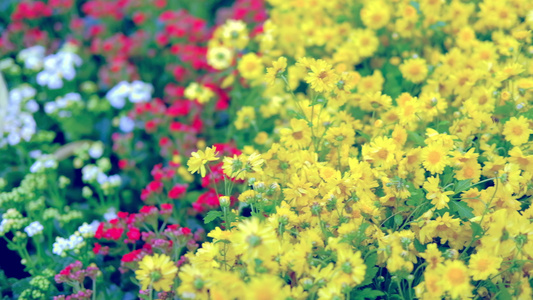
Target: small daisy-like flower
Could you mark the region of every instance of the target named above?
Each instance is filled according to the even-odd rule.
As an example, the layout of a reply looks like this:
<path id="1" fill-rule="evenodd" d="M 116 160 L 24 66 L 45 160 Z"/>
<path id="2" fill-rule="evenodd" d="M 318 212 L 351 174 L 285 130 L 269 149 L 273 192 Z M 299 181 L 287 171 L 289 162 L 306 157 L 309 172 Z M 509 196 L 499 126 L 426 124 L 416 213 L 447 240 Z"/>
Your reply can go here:
<path id="1" fill-rule="evenodd" d="M 191 154 L 191 157 L 188 162 L 188 170 L 193 174 L 199 172 L 203 178 L 206 176 L 206 170 L 205 165 L 210 161 L 214 161 L 218 160 L 216 149 L 215 147 L 208 148 L 207 147 L 204 152 L 200 150 Z"/>
<path id="2" fill-rule="evenodd" d="M 517 146 L 525 143 L 529 140 L 529 136 L 532 130 L 529 127 L 528 121 L 525 117 L 521 116 L 519 118 L 513 117 L 508 121 L 504 124 L 503 134 L 505 135 L 505 139 L 510 142 L 513 146 Z"/>
<path id="3" fill-rule="evenodd" d="M 156 254 L 153 256 L 145 256 L 139 264 L 139 270 L 135 271 L 136 277 L 141 284 L 143 290 L 150 287 L 157 291 L 170 291 L 174 281 L 174 278 L 178 270 L 174 262 L 170 258 L 169 256 L 162 254 Z"/>
<path id="4" fill-rule="evenodd" d="M 334 73 L 330 64 L 323 60 L 320 59 L 313 62 L 309 65 L 310 72 L 306 78 L 307 83 L 309 83 L 312 89 L 318 92 L 330 92 L 335 86 L 338 81 L 338 75 Z"/>
<path id="5" fill-rule="evenodd" d="M 240 75 L 244 78 L 250 80 L 260 78 L 264 71 L 264 67 L 261 58 L 254 53 L 249 53 L 244 55 L 243 55 L 241 59 L 238 64 L 238 68 Z"/>
<path id="6" fill-rule="evenodd" d="M 209 65 L 218 70 L 222 70 L 227 68 L 231 65 L 233 58 L 233 53 L 229 48 L 225 47 L 209 47 L 207 54 L 207 61 Z"/>
<path id="7" fill-rule="evenodd" d="M 272 62 L 272 66 L 273 67 L 267 68 L 267 73 L 265 76 L 265 80 L 266 80 L 268 84 L 273 85 L 278 77 L 286 70 L 287 66 L 287 59 L 284 57 L 279 57 L 277 61 Z"/>
<path id="8" fill-rule="evenodd" d="M 430 145 L 423 150 L 422 155 L 423 164 L 424 168 L 432 173 L 440 174 L 449 163 L 449 159 L 447 155 L 447 151 L 441 146 L 436 144 L 434 145 Z"/>
<path id="9" fill-rule="evenodd" d="M 37 221 L 35 221 L 31 223 L 23 230 L 28 234 L 29 238 L 42 232 L 44 228 L 42 224 Z"/>
<path id="10" fill-rule="evenodd" d="M 468 273 L 468 270 L 462 261 L 456 260 L 451 261 L 447 261 L 440 271 L 443 277 L 441 282 L 443 286 L 450 294 L 452 298 L 457 298 L 461 295 L 465 295 L 470 294 L 472 290 L 472 286 L 470 284 L 470 277 Z"/>
<path id="11" fill-rule="evenodd" d="M 419 83 L 423 82 L 426 77 L 428 73 L 428 69 L 425 60 L 420 58 L 416 58 L 414 59 L 410 59 L 406 61 L 400 66 L 400 70 L 404 78 L 414 83 Z"/>
<path id="12" fill-rule="evenodd" d="M 483 280 L 487 279 L 491 275 L 493 275 L 497 273 L 500 267 L 502 261 L 502 257 L 495 257 L 484 251 L 482 251 L 472 255 L 469 264 L 469 270 L 474 280 Z"/>

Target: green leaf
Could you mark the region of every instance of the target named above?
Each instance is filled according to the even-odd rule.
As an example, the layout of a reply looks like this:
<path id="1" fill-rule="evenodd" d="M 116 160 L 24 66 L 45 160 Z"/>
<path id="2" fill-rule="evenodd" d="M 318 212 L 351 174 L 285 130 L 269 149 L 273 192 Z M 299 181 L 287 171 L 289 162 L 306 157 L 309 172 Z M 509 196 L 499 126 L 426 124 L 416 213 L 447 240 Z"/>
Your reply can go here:
<path id="1" fill-rule="evenodd" d="M 213 221 L 218 218 L 223 216 L 223 214 L 221 211 L 213 210 L 211 211 L 209 211 L 207 215 L 206 215 L 204 219 L 204 223 L 207 224 Z"/>
<path id="2" fill-rule="evenodd" d="M 505 300 L 514 298 L 511 295 L 503 282 L 500 282 L 498 288 L 499 286 L 499 292 L 497 295 L 497 299 Z"/>
<path id="3" fill-rule="evenodd" d="M 355 299 L 375 299 L 381 296 L 385 295 L 382 291 L 374 290 L 370 288 L 365 288 L 365 289 L 358 291 L 355 297 Z"/>
<path id="4" fill-rule="evenodd" d="M 373 254 L 368 255 L 368 256 L 365 260 L 365 264 L 367 267 L 365 275 L 365 279 L 361 282 L 360 286 L 364 286 L 367 285 L 372 284 L 373 280 L 376 276 L 376 275 L 379 270 L 379 269 L 376 265 L 378 257 L 376 252 L 371 253 Z"/>
<path id="5" fill-rule="evenodd" d="M 473 232 L 472 237 L 474 240 L 475 241 L 479 240 L 482 236 L 483 238 L 484 231 L 482 227 L 477 223 L 474 223 L 474 222 L 470 224 L 471 228 Z"/>
<path id="6" fill-rule="evenodd" d="M 397 226 L 400 226 L 403 222 L 403 218 L 401 214 L 396 214 L 394 217 L 394 221 Z"/>
<path id="7" fill-rule="evenodd" d="M 450 201 L 450 208 L 451 208 L 457 212 L 461 218 L 465 219 L 469 219 L 475 217 L 475 216 L 472 211 L 474 210 L 468 206 L 465 202 L 457 201 Z"/>
<path id="8" fill-rule="evenodd" d="M 425 252 L 426 250 L 426 246 L 421 243 L 420 242 L 418 239 L 414 239 L 414 242 L 413 243 L 415 247 L 416 251 L 421 252 Z"/>
<path id="9" fill-rule="evenodd" d="M 424 194 L 422 190 L 418 188 L 416 188 L 414 184 L 410 183 L 409 182 L 409 187 L 408 189 L 411 195 L 410 196 L 406 203 L 409 205 L 413 206 L 417 206 L 421 204 L 424 198 Z"/>
<path id="10" fill-rule="evenodd" d="M 459 181 L 455 184 L 455 188 L 454 191 L 455 193 L 459 193 L 464 191 L 468 189 L 471 185 L 471 179 L 468 179 Z"/>
<path id="11" fill-rule="evenodd" d="M 425 146 L 424 138 L 419 134 L 416 132 L 412 131 L 408 131 L 408 140 L 409 140 L 415 143 L 416 146 Z"/>

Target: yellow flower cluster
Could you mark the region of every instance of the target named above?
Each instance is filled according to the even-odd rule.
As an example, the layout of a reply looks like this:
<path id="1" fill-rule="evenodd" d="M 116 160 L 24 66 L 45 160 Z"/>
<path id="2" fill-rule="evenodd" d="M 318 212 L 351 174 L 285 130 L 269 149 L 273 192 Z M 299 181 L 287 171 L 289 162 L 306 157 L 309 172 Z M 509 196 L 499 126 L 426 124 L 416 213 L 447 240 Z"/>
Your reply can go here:
<path id="1" fill-rule="evenodd" d="M 212 45 L 231 49 L 233 55 L 255 42 L 254 51 L 237 58 L 236 67 L 242 79 L 261 92 L 255 105 L 245 107 L 237 115 L 236 130 L 251 130 L 250 123 L 259 128 L 274 120 L 272 135 L 256 130 L 255 149 L 239 156 L 224 158 L 224 173 L 230 178 L 247 180 L 251 189 L 239 193 L 240 208 L 230 213 L 242 216 L 208 233 L 212 241 L 204 243 L 197 252 L 188 254 L 188 263 L 179 270 L 179 296 L 186 299 L 342 299 L 377 291 L 404 297 L 424 299 L 490 297 L 498 294 L 520 299 L 531 299 L 530 275 L 533 268 L 533 211 L 530 204 L 533 193 L 533 143 L 530 139 L 533 126 L 533 47 L 530 42 L 533 25 L 533 2 L 516 0 L 488 0 L 475 2 L 422 0 L 418 1 L 303 1 L 269 0 L 271 11 L 262 33 L 250 40 L 246 28 L 235 21 L 229 22 L 214 34 Z M 194 154 L 195 172 L 210 160 Z M 211 62 L 214 67 L 230 68 L 229 57 L 222 63 Z M 243 217 L 243 206 L 251 210 L 252 217 Z"/>

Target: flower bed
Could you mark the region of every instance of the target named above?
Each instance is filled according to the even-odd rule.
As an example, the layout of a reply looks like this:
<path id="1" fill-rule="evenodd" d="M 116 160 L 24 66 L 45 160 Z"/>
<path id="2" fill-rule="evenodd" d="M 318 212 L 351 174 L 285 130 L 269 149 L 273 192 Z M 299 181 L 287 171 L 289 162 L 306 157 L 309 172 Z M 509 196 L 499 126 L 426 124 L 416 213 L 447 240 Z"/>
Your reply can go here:
<path id="1" fill-rule="evenodd" d="M 533 47 L 531 43 L 533 3 L 529 1 L 324 1 L 238 0 L 234 1 L 62 0 L 9 2 L 0 4 L 0 73 L 0 235 L 4 238 L 0 248 L 14 256 L 0 262 L 0 297 L 12 299 L 439 299 L 475 298 L 532 299 L 533 233 L 531 198 L 533 194 L 533 106 Z"/>

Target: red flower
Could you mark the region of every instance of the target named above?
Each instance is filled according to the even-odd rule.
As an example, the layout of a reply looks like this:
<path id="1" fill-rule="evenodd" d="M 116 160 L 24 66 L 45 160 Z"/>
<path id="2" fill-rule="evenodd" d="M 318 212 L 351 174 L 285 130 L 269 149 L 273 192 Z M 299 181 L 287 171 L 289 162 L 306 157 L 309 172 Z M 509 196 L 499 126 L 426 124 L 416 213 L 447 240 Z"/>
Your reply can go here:
<path id="1" fill-rule="evenodd" d="M 182 197 L 185 193 L 187 189 L 188 185 L 184 184 L 176 184 L 168 193 L 168 197 L 171 199 L 177 199 Z"/>
<path id="2" fill-rule="evenodd" d="M 157 129 L 157 121 L 153 120 L 148 120 L 150 121 L 145 122 L 145 128 L 146 132 L 151 133 L 155 132 Z"/>
<path id="3" fill-rule="evenodd" d="M 135 12 L 132 17 L 133 22 L 138 25 L 143 23 L 146 19 L 146 17 L 144 13 L 142 12 Z"/>
<path id="4" fill-rule="evenodd" d="M 124 255 L 123 256 L 121 260 L 123 262 L 131 262 L 136 260 L 140 258 L 139 255 L 141 254 L 142 250 L 143 249 L 139 249 L 130 252 Z"/>
<path id="5" fill-rule="evenodd" d="M 128 163 L 129 164 L 127 159 L 122 159 L 118 161 L 118 166 L 120 169 L 124 169 L 128 167 Z"/>
<path id="6" fill-rule="evenodd" d="M 95 243 L 93 248 L 92 250 L 94 254 L 99 254 L 100 251 L 102 247 L 99 243 Z"/>
<path id="7" fill-rule="evenodd" d="M 129 232 L 128 230 L 127 235 L 128 239 L 135 241 L 139 240 L 141 235 L 140 230 L 137 228 L 132 226 L 130 227 L 129 228 Z"/>

